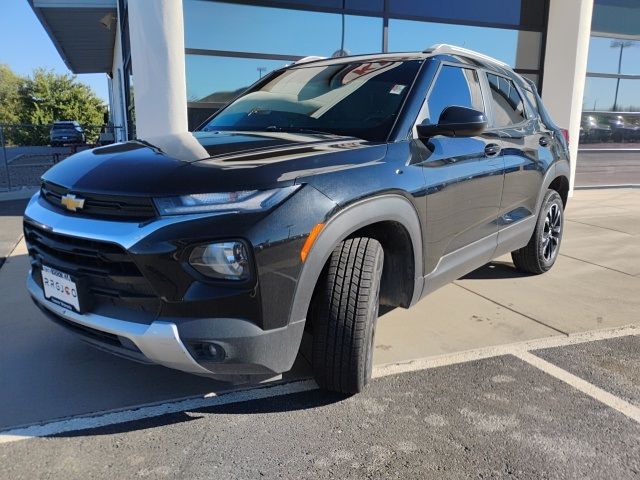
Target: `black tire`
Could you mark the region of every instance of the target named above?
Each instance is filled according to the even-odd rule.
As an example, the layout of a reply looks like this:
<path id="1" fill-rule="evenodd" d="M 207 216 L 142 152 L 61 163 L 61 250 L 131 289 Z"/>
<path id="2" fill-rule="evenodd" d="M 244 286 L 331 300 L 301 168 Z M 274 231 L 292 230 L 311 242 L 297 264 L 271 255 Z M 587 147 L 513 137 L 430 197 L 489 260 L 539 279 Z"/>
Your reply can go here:
<path id="1" fill-rule="evenodd" d="M 548 190 L 544 196 L 535 229 L 529 242 L 526 246 L 511 253 L 514 265 L 521 271 L 534 274 L 542 274 L 551 269 L 557 258 L 563 233 L 564 217 L 564 206 L 560 195 L 554 190 Z"/>
<path id="2" fill-rule="evenodd" d="M 360 392 L 371 378 L 375 331 L 378 314 L 380 285 L 385 253 L 377 240 L 369 238 L 353 238 L 344 241 L 334 250 L 329 260 L 326 270 L 320 280 L 310 313 L 313 331 L 313 343 L 312 360 L 315 379 L 319 386 L 325 389 L 351 395 Z"/>

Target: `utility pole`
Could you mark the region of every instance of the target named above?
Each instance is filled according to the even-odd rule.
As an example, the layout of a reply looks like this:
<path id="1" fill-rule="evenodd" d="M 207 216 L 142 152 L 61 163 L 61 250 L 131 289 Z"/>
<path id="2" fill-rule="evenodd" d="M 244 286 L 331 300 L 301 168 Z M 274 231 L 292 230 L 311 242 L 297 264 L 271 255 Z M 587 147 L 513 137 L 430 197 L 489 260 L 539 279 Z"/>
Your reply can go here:
<path id="1" fill-rule="evenodd" d="M 636 44 L 630 40 L 613 40 L 611 43 L 611 48 L 620 48 L 617 72 L 619 76 L 621 73 L 622 57 L 624 48 L 632 47 Z M 618 111 L 618 97 L 620 81 L 620 77 L 618 77 L 616 83 L 615 95 L 614 98 L 613 111 Z"/>

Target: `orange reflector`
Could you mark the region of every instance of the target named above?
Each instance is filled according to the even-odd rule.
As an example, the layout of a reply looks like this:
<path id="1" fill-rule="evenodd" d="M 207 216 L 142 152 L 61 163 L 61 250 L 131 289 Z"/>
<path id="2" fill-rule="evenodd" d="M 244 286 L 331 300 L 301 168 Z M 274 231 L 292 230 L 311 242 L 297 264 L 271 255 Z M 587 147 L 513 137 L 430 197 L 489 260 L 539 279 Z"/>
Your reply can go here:
<path id="1" fill-rule="evenodd" d="M 301 250 L 300 254 L 302 262 L 305 262 L 310 250 L 312 247 L 317 237 L 325 225 L 323 223 L 319 223 L 314 226 L 310 232 Z"/>

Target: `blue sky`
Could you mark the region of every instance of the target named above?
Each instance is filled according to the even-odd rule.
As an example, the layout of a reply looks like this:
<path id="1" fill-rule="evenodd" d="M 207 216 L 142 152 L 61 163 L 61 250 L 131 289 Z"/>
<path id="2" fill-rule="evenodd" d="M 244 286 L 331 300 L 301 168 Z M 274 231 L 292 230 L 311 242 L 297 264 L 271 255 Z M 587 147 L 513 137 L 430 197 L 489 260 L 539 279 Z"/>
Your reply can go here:
<path id="1" fill-rule="evenodd" d="M 12 70 L 21 75 L 30 75 L 35 68 L 42 67 L 53 70 L 59 73 L 71 73 L 66 66 L 26 0 L 0 0 L 2 2 L 0 18 L 0 63 L 9 65 Z M 108 103 L 108 95 L 107 78 L 105 74 L 87 74 L 78 75 L 78 79 L 92 88 L 104 101 Z"/>

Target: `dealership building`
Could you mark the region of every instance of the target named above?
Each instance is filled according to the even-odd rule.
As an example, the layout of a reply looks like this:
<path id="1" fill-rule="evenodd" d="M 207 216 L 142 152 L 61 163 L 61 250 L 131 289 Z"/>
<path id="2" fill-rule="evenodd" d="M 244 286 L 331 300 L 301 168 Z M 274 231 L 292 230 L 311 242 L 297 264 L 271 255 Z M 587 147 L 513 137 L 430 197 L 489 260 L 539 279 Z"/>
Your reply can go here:
<path id="1" fill-rule="evenodd" d="M 420 51 L 436 43 L 447 43 L 473 49 L 504 61 L 535 82 L 556 123 L 569 130 L 574 169 L 578 142 L 605 142 L 614 147 L 629 141 L 640 141 L 640 115 L 640 9 L 638 0 L 255 0 L 229 1 L 197 0 L 28 0 L 67 66 L 75 73 L 106 73 L 109 80 L 110 113 L 117 140 L 185 131 L 194 127 L 266 73 L 307 56 L 333 56 L 380 52 Z"/>

